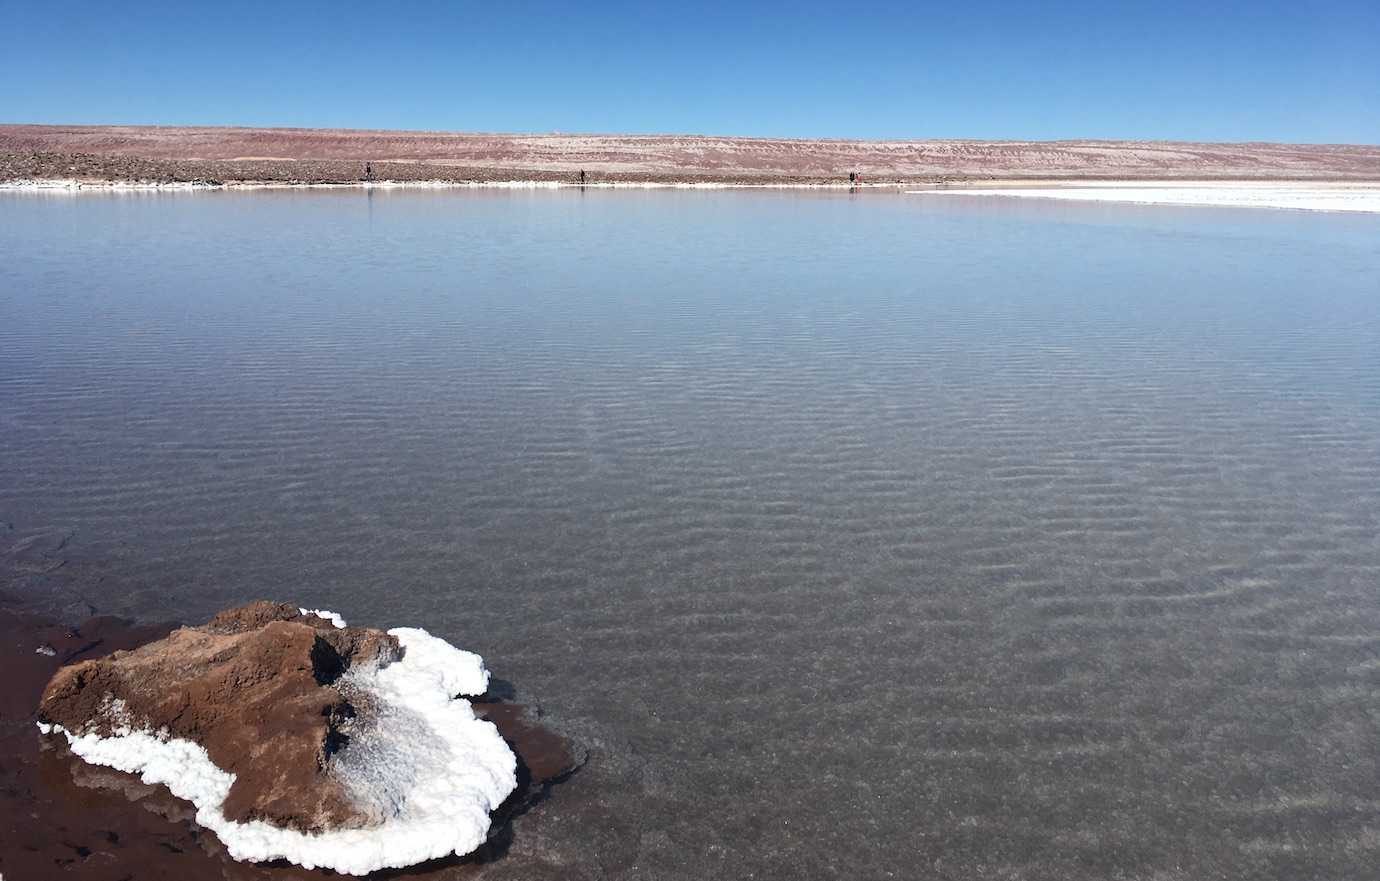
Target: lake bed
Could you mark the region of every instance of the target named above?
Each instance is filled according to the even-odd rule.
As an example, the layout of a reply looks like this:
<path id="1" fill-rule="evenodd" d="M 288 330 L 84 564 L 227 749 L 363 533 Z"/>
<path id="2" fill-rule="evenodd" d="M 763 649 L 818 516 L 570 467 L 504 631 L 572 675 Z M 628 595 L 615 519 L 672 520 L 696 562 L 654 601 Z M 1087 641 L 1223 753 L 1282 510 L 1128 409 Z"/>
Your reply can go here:
<path id="1" fill-rule="evenodd" d="M 590 762 L 548 802 L 519 820 L 492 878 L 1344 878 L 1370 874 L 1380 847 L 1380 591 L 1380 220 L 1373 216 L 830 192 L 561 191 L 333 191 L 0 195 L 0 586 L 33 608 L 73 618 L 92 608 L 147 620 L 203 620 L 222 607 L 265 596 L 343 613 L 353 624 L 421 626 L 477 653 L 590 748 Z"/>

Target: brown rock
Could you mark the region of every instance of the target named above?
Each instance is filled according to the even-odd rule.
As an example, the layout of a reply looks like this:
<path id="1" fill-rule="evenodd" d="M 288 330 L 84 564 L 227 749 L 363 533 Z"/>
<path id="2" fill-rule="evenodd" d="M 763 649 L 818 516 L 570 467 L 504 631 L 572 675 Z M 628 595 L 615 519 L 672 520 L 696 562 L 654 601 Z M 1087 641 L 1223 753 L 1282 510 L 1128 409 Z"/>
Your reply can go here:
<path id="1" fill-rule="evenodd" d="M 168 635 L 173 624 L 140 625 L 110 617 L 95 617 L 70 626 L 21 610 L 18 598 L 0 594 L 0 724 L 0 875 L 7 879 L 63 878 L 78 881 L 182 881 L 215 877 L 227 881 L 339 881 L 335 873 L 274 864 L 239 863 L 231 860 L 216 837 L 194 824 L 191 805 L 172 796 L 165 787 L 144 784 L 136 776 L 89 764 L 70 753 L 63 738 L 40 737 L 34 729 L 34 711 L 44 687 L 62 664 L 101 657 L 117 650 L 136 648 Z M 584 751 L 541 726 L 538 710 L 491 696 L 475 703 L 475 712 L 491 720 L 519 756 L 519 778 L 525 782 L 495 814 L 490 844 L 470 856 L 445 859 L 404 871 L 379 873 L 379 877 L 458 881 L 491 874 L 487 863 L 502 861 L 514 834 L 513 820 L 545 799 L 553 786 L 566 778 L 585 759 Z M 304 622 L 329 633 L 330 623 L 311 618 Z M 35 652 L 45 644 L 55 650 L 53 655 Z"/>
<path id="2" fill-rule="evenodd" d="M 220 613 L 203 627 L 182 627 L 156 643 L 63 668 L 50 680 L 40 703 L 40 717 L 76 733 L 108 734 L 122 726 L 166 732 L 202 745 L 216 766 L 237 776 L 222 809 L 227 818 L 239 822 L 258 820 L 307 832 L 371 825 L 372 818 L 355 809 L 342 783 L 331 773 L 331 757 L 367 715 L 340 679 L 355 664 L 390 663 L 401 655 L 396 640 L 382 631 L 360 628 L 336 629 L 330 622 L 287 605 L 259 602 Z"/>

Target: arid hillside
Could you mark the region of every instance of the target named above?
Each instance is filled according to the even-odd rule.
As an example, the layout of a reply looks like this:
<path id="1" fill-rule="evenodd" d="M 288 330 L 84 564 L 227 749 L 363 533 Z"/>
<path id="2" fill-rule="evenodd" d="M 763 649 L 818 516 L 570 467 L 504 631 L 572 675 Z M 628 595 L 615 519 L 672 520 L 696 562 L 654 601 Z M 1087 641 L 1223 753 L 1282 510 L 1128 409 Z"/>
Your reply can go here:
<path id="1" fill-rule="evenodd" d="M 1090 141 L 1039 142 L 942 140 L 906 141 L 805 140 L 690 136 L 456 134 L 435 132 L 199 127 L 0 125 L 0 179 L 45 176 L 102 178 L 262 180 L 358 180 L 367 161 L 378 178 L 419 179 L 571 178 L 582 170 L 594 178 L 631 180 L 836 181 L 856 172 L 863 180 L 1012 179 L 1273 179 L 1380 180 L 1380 146 Z"/>

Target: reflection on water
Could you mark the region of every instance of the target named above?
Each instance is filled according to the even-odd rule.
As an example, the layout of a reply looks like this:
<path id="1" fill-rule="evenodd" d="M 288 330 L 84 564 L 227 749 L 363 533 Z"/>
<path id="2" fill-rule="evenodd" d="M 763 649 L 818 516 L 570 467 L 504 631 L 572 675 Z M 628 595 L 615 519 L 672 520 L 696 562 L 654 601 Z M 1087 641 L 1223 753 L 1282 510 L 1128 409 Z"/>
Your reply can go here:
<path id="1" fill-rule="evenodd" d="M 106 612 L 192 619 L 261 595 L 339 611 L 358 624 L 421 624 L 476 651 L 594 745 L 594 760 L 554 801 L 521 820 L 494 877 L 1352 878 L 1374 874 L 1380 833 L 1380 219 L 1262 212 L 925 200 L 892 194 L 690 193 L 284 193 L 0 198 L 0 539 L 10 583 L 53 610 L 86 598 Z"/>

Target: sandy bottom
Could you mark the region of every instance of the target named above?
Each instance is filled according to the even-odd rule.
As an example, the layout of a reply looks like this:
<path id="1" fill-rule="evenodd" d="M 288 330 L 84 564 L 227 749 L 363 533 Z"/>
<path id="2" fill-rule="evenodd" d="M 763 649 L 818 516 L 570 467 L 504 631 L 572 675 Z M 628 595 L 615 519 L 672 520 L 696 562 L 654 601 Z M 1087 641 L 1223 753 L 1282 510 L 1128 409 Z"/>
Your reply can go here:
<path id="1" fill-rule="evenodd" d="M 480 654 L 593 751 L 588 765 L 514 825 L 502 858 L 445 869 L 494 881 L 681 881 L 923 878 L 927 881 L 1290 881 L 1376 878 L 1380 845 L 1380 323 L 1375 303 L 1376 216 L 1093 204 L 753 190 L 709 198 L 681 191 L 398 191 L 223 192 L 220 198 L 0 197 L 0 367 L 0 586 L 71 622 L 83 597 L 112 615 L 193 620 L 268 592 L 364 622 L 416 622 Z M 13 839 L 0 814 L 0 860 L 27 842 L 91 870 L 0 862 L 5 879 L 159 880 L 225 878 L 203 849 L 216 840 L 77 784 L 71 763 L 42 764 L 35 730 L 23 719 L 28 768 L 52 768 L 54 809 L 86 794 L 96 818 L 75 832 L 10 793 L 12 761 L 0 761 L 0 796 L 27 834 Z M 149 857 L 98 876 L 108 830 Z M 303 875 L 274 867 L 229 878 L 268 881 Z"/>
<path id="2" fill-rule="evenodd" d="M 1219 182 L 1188 182 L 1169 185 L 1156 182 L 1125 181 L 1073 186 L 1063 186 L 1055 184 L 985 188 L 907 191 L 913 194 L 940 195 L 989 196 L 1172 205 L 1276 208 L 1321 211 L 1380 212 L 1380 184 L 1338 184 Z"/>

